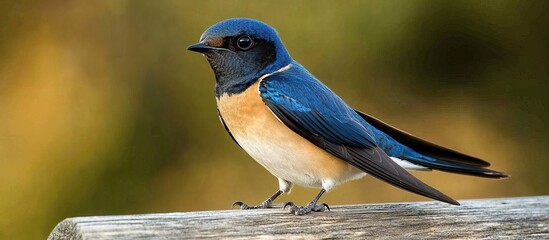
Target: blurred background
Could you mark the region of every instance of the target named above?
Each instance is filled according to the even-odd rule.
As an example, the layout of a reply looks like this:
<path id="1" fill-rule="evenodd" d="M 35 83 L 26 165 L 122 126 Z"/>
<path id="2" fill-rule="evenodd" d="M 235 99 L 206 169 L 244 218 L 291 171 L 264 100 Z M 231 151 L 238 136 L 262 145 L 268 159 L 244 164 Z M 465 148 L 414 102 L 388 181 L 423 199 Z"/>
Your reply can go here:
<path id="1" fill-rule="evenodd" d="M 240 200 L 253 204 L 262 202 L 278 188 L 276 179 L 249 157 L 232 141 L 219 122 L 213 94 L 214 76 L 205 59 L 198 54 L 186 51 L 187 46 L 196 42 L 206 28 L 223 19 L 234 17 L 249 17 L 262 20 L 277 29 L 292 56 L 350 104 L 410 133 L 437 143 L 491 161 L 493 168 L 511 173 L 512 177 L 504 180 L 493 180 L 436 172 L 415 175 L 456 199 L 506 197 L 549 194 L 549 148 L 549 113 L 547 96 L 549 92 L 549 1 L 370 1 L 335 4 L 330 1 L 268 1 L 262 2 L 238 1 L 103 1 L 1 1 L 0 7 L 0 184 L 0 239 L 44 239 L 59 221 L 68 217 L 79 216 L 229 209 L 233 201 Z M 342 185 L 320 199 L 331 205 L 429 200 L 388 185 L 370 177 Z M 306 204 L 318 190 L 296 187 L 291 194 L 278 199 Z"/>

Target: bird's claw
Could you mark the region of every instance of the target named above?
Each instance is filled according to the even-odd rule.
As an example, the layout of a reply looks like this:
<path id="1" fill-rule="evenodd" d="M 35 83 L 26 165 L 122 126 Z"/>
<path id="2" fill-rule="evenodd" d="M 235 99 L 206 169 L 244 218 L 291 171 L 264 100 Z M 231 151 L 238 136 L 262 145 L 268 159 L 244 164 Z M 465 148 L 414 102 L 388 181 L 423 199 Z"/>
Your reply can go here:
<path id="1" fill-rule="evenodd" d="M 284 202 L 282 206 L 282 209 L 285 210 L 286 208 L 286 207 L 290 206 L 292 208 L 297 206 L 292 202 Z"/>
<path id="2" fill-rule="evenodd" d="M 290 209 L 290 213 L 292 213 L 296 215 L 304 215 L 310 213 L 311 211 L 315 212 L 319 212 L 330 211 L 330 210 L 329 206 L 325 203 L 323 203 L 319 205 L 317 205 L 313 203 L 309 203 L 308 205 L 304 206 L 297 206 L 292 202 L 287 202 L 283 204 L 283 209 L 286 209 L 289 205 Z"/>
<path id="3" fill-rule="evenodd" d="M 272 201 L 268 200 L 266 200 L 266 201 L 256 206 L 250 206 L 243 202 L 239 201 L 237 201 L 233 203 L 231 208 L 240 207 L 240 209 L 244 210 L 251 209 L 264 209 L 271 208 L 272 206 Z"/>
<path id="4" fill-rule="evenodd" d="M 320 211 L 325 211 L 328 210 L 326 211 L 331 211 L 329 205 L 325 203 L 323 203 L 320 205 L 323 209 L 325 209 Z M 317 206 L 319 206 L 318 204 Z"/>
<path id="5" fill-rule="evenodd" d="M 240 201 L 237 201 L 233 203 L 231 207 L 232 208 L 234 208 L 238 206 L 239 207 L 242 209 L 249 209 L 249 206 L 246 204 Z"/>

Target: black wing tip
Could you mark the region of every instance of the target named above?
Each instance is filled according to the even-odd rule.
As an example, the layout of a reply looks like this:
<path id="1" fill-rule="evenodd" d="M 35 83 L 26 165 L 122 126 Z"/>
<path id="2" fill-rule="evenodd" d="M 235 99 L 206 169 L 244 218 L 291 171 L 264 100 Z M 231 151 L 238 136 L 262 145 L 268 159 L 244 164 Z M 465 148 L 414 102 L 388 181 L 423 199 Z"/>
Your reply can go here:
<path id="1" fill-rule="evenodd" d="M 460 204 L 459 202 L 441 192 L 437 190 L 426 185 L 428 187 L 432 189 L 427 192 L 430 192 L 430 194 L 420 194 L 430 198 L 436 200 L 447 203 L 453 205 L 459 206 Z"/>
<path id="2" fill-rule="evenodd" d="M 453 199 L 449 198 L 448 201 L 442 201 L 444 202 L 452 205 L 459 206 L 461 205 L 459 202 Z"/>

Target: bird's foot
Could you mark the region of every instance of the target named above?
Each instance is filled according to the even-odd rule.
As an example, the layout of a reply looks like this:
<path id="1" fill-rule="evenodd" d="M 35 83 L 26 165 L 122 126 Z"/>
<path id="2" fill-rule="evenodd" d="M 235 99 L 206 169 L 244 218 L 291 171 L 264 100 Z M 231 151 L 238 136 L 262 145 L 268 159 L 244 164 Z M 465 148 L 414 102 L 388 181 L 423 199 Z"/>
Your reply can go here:
<path id="1" fill-rule="evenodd" d="M 292 202 L 287 202 L 283 204 L 283 209 L 286 209 L 286 207 L 290 207 L 290 213 L 292 213 L 296 215 L 304 215 L 309 213 L 313 211 L 315 212 L 319 212 L 330 211 L 330 210 L 329 206 L 325 203 L 324 203 L 317 205 L 316 202 L 310 202 L 308 205 L 304 206 L 297 206 Z"/>
<path id="2" fill-rule="evenodd" d="M 263 209 L 272 208 L 272 204 L 275 199 L 283 193 L 282 190 L 279 190 L 276 192 L 269 198 L 262 203 L 256 206 L 250 206 L 240 201 L 235 202 L 232 204 L 232 208 L 239 206 L 242 210 L 253 209 Z"/>
<path id="3" fill-rule="evenodd" d="M 263 209 L 272 208 L 272 202 L 274 202 L 270 199 L 267 200 L 260 204 L 255 206 L 250 206 L 243 202 L 239 201 L 237 201 L 232 204 L 232 208 L 239 207 L 243 210 L 252 209 Z"/>

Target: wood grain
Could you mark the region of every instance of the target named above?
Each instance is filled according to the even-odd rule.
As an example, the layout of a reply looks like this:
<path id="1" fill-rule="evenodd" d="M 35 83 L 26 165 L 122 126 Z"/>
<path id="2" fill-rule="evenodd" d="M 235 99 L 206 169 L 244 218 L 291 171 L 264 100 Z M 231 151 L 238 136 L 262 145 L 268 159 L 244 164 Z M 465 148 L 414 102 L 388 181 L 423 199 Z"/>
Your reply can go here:
<path id="1" fill-rule="evenodd" d="M 317 239 L 321 238 L 352 239 L 490 239 L 549 239 L 549 196 L 471 200 L 461 201 L 462 206 L 454 206 L 438 202 L 425 202 L 332 206 L 332 212 L 314 213 L 304 216 L 295 216 L 282 209 L 252 210 L 231 210 L 135 215 L 79 217 L 65 219 L 55 227 L 48 239 L 168 239 L 226 238 L 245 239 L 251 238 L 276 239 Z"/>

